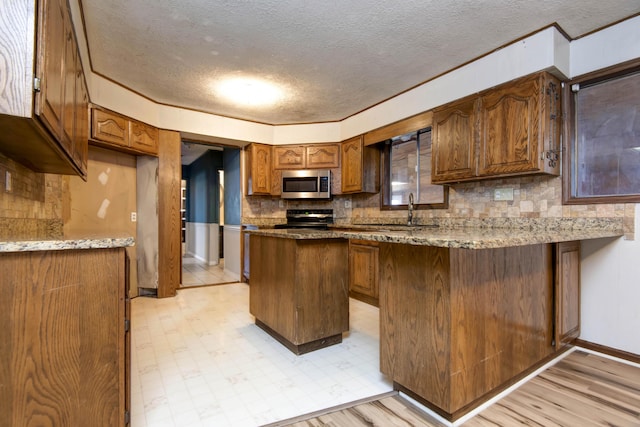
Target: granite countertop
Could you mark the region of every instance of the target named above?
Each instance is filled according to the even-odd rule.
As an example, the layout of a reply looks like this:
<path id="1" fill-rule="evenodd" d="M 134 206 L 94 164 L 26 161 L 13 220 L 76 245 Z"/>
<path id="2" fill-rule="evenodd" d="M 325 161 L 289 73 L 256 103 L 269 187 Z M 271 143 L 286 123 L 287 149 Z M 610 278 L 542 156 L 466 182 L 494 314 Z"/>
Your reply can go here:
<path id="1" fill-rule="evenodd" d="M 74 238 L 55 240 L 38 240 L 8 241 L 0 242 L 0 252 L 16 252 L 37 251 L 60 250 L 85 249 L 90 249 L 113 248 L 134 246 L 134 237 L 93 237 L 91 238 Z"/>
<path id="2" fill-rule="evenodd" d="M 479 249 L 520 246 L 536 244 L 623 236 L 622 224 L 618 221 L 567 221 L 563 220 L 532 223 L 517 222 L 510 228 L 506 222 L 503 227 L 452 227 L 448 224 L 444 226 L 428 225 L 409 226 L 396 224 L 379 225 L 375 224 L 364 224 L 336 227 L 328 230 L 288 229 L 262 229 L 247 231 L 252 234 L 293 239 L 331 239 L 336 238 L 353 239 L 392 243 L 456 248 Z"/>

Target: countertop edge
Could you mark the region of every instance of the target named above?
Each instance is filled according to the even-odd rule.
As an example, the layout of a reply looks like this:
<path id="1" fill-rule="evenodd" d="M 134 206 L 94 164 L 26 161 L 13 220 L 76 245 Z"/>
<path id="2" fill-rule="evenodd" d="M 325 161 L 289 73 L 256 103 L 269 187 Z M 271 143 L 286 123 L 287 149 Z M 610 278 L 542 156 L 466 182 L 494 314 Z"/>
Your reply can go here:
<path id="1" fill-rule="evenodd" d="M 118 237 L 116 238 L 97 238 L 75 239 L 45 240 L 10 241 L 4 242 L 0 242 L 0 253 L 60 250 L 97 249 L 103 249 L 125 247 L 133 246 L 135 242 L 133 237 Z"/>

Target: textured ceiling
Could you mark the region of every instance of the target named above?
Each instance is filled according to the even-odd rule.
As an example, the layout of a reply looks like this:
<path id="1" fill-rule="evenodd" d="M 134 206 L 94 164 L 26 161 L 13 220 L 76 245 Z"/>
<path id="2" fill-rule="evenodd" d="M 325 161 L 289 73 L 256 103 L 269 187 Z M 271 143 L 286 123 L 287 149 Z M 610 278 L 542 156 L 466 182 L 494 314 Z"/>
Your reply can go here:
<path id="1" fill-rule="evenodd" d="M 556 22 L 572 39 L 640 12 L 640 0 L 538 0 L 343 0 L 337 2 L 289 0 L 78 0 L 82 6 L 92 70 L 157 102 L 270 124 L 322 122 L 341 120 L 521 37 Z M 211 88 L 215 81 L 226 76 L 260 77 L 282 86 L 287 94 L 277 105 L 266 108 L 237 106 L 217 96 Z"/>

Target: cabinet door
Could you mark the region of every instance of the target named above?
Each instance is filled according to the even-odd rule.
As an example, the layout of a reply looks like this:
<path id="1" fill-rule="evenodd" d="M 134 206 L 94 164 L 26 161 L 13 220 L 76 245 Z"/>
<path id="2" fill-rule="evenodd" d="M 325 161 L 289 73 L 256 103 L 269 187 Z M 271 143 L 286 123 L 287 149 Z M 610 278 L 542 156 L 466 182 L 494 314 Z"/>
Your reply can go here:
<path id="1" fill-rule="evenodd" d="M 133 120 L 129 122 L 129 139 L 130 147 L 133 149 L 139 150 L 149 154 L 158 155 L 158 129 L 152 126 Z"/>
<path id="2" fill-rule="evenodd" d="M 537 76 L 523 81 L 519 81 L 500 89 L 490 91 L 482 97 L 480 111 L 480 127 L 481 131 L 480 142 L 478 176 L 513 174 L 538 170 L 538 145 L 540 137 L 540 105 L 541 93 L 540 80 Z"/>
<path id="3" fill-rule="evenodd" d="M 305 146 L 273 146 L 274 165 L 274 169 L 303 169 L 306 167 L 305 158 Z"/>
<path id="4" fill-rule="evenodd" d="M 342 150 L 342 193 L 348 193 L 359 192 L 362 190 L 363 160 L 363 138 L 360 136 L 344 141 L 341 146 Z"/>
<path id="5" fill-rule="evenodd" d="M 64 86 L 63 63 L 65 55 L 65 13 L 60 0 L 45 0 L 44 5 L 43 31 L 40 35 L 38 50 L 38 76 L 41 80 L 41 89 L 36 98 L 36 114 L 58 141 L 62 134 L 62 127 Z"/>
<path id="6" fill-rule="evenodd" d="M 75 118 L 75 126 L 73 150 L 73 156 L 74 160 L 79 167 L 86 172 L 87 168 L 89 125 L 88 94 L 80 61 L 77 61 L 75 79 L 76 87 Z"/>
<path id="7" fill-rule="evenodd" d="M 247 156 L 246 162 L 247 172 L 247 195 L 269 195 L 271 191 L 271 145 L 253 143 L 248 148 L 246 152 Z"/>
<path id="8" fill-rule="evenodd" d="M 378 272 L 379 267 L 378 260 L 378 255 L 379 249 L 377 243 L 361 241 L 350 240 L 349 245 L 349 285 L 350 295 L 355 298 L 379 307 Z"/>
<path id="9" fill-rule="evenodd" d="M 129 145 L 129 139 L 128 120 L 121 116 L 113 113 L 98 109 L 92 109 L 92 122 L 91 137 L 97 140 L 121 146 L 128 147 Z"/>
<path id="10" fill-rule="evenodd" d="M 68 13 L 64 13 L 65 54 L 63 65 L 64 84 L 63 103 L 62 132 L 60 140 L 61 145 L 70 157 L 73 157 L 73 144 L 75 140 L 75 104 L 76 100 L 75 91 L 76 81 L 75 76 L 76 72 L 77 50 L 75 41 Z"/>
<path id="11" fill-rule="evenodd" d="M 562 242 L 556 244 L 556 262 L 555 295 L 555 345 L 557 349 L 570 343 L 579 336 L 580 332 L 580 242 Z"/>
<path id="12" fill-rule="evenodd" d="M 338 168 L 340 165 L 340 150 L 338 144 L 319 144 L 313 145 L 306 146 L 306 166 L 308 169 L 321 168 Z"/>
<path id="13" fill-rule="evenodd" d="M 441 183 L 465 180 L 475 177 L 477 165 L 476 158 L 477 134 L 477 98 L 467 98 L 434 112 L 432 132 L 432 183 Z"/>

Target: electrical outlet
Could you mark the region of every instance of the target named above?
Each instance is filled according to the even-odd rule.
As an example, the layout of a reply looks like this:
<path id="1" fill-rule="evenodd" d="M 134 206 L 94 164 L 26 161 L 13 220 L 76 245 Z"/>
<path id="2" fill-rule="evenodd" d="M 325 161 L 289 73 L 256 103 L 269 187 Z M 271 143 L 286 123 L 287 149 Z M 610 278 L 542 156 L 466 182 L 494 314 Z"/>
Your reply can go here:
<path id="1" fill-rule="evenodd" d="M 353 206 L 352 205 L 351 199 L 345 199 L 345 203 L 344 204 L 345 208 L 349 209 Z"/>
<path id="2" fill-rule="evenodd" d="M 494 200 L 497 201 L 513 201 L 513 188 L 498 188 L 494 189 Z"/>
<path id="3" fill-rule="evenodd" d="M 137 213 L 135 212 L 131 212 L 130 216 L 131 220 L 131 222 L 136 222 L 137 220 Z"/>
<path id="4" fill-rule="evenodd" d="M 280 199 L 279 202 L 279 208 L 284 208 L 284 200 Z"/>
<path id="5" fill-rule="evenodd" d="M 12 177 L 11 172 L 7 170 L 6 172 L 5 170 L 5 191 L 7 192 L 11 192 L 12 190 Z"/>

